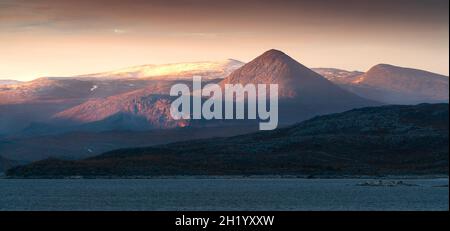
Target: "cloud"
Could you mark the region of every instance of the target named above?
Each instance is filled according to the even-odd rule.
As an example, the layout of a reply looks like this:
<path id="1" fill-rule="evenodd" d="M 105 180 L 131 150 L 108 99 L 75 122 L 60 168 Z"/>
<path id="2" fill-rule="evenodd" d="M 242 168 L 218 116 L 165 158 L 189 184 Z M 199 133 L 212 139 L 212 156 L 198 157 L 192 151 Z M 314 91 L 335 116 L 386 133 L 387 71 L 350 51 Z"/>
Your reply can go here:
<path id="1" fill-rule="evenodd" d="M 127 33 L 127 31 L 122 29 L 115 28 L 114 30 L 113 28 L 113 32 L 116 34 L 122 34 Z"/>

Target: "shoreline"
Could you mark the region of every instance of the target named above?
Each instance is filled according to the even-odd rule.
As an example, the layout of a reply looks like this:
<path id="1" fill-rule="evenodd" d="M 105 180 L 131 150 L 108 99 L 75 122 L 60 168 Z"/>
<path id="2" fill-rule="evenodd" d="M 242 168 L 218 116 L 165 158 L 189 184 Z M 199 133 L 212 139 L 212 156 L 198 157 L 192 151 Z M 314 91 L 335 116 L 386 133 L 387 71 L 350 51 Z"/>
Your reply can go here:
<path id="1" fill-rule="evenodd" d="M 11 177 L 3 175 L 0 175 L 0 180 L 9 179 L 30 179 L 65 180 L 98 179 L 110 180 L 127 179 L 161 179 L 159 180 L 168 179 L 215 179 L 219 180 L 224 179 L 308 179 L 312 180 L 329 179 L 365 179 L 408 180 L 424 180 L 445 179 L 449 179 L 449 175 L 433 174 L 431 175 L 386 175 L 382 176 L 360 175 L 210 175 L 177 175 L 155 176 L 49 176 L 19 177 Z"/>

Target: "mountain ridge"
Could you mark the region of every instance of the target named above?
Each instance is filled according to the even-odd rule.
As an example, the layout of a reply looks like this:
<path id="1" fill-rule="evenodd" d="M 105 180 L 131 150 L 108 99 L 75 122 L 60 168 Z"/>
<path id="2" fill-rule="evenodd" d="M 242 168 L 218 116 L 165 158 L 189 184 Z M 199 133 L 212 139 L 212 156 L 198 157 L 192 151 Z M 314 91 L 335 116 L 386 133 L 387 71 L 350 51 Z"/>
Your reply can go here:
<path id="1" fill-rule="evenodd" d="M 208 79 L 223 78 L 244 64 L 240 61 L 233 59 L 228 59 L 221 61 L 207 61 L 190 62 L 174 63 L 155 65 L 150 64 L 144 65 L 134 66 L 116 70 L 117 71 L 104 72 L 89 74 L 78 75 L 74 77 L 111 78 L 154 78 L 175 79 L 179 78 L 182 79 L 191 78 L 195 75 L 202 75 L 203 78 Z"/>
<path id="2" fill-rule="evenodd" d="M 269 50 L 248 63 L 237 69 L 218 83 L 222 85 L 229 83 L 253 84 L 264 83 L 279 83 L 280 107 L 279 105 L 281 123 L 288 124 L 301 121 L 316 115 L 342 111 L 357 107 L 376 105 L 377 103 L 359 97 L 340 88 L 280 51 L 276 50 Z M 174 97 L 162 96 L 169 93 L 171 82 L 166 82 L 166 87 L 156 91 L 152 88 L 141 89 L 101 99 L 93 99 L 71 108 L 65 110 L 56 114 L 55 118 L 78 122 L 93 122 L 108 118 L 116 113 L 126 113 L 146 118 L 148 122 L 159 128 L 167 128 L 182 127 L 194 124 L 187 121 L 175 121 L 170 116 L 170 105 Z M 155 103 L 160 102 L 157 106 L 145 100 L 150 98 L 155 99 Z M 155 97 L 166 98 L 163 102 Z M 159 110 L 148 110 L 156 107 Z"/>
<path id="3" fill-rule="evenodd" d="M 427 71 L 411 68 L 400 67 L 389 64 L 379 64 L 372 67 L 366 72 L 359 75 L 352 75 L 351 72 L 344 72 L 344 76 L 338 77 L 336 73 L 331 71 L 324 73 L 327 78 L 343 88 L 360 96 L 366 98 L 389 104 L 408 104 L 449 102 L 449 77 Z M 325 71 L 318 69 L 318 73 Z"/>
<path id="4" fill-rule="evenodd" d="M 95 157 L 77 161 L 67 161 L 52 159 L 40 161 L 27 165 L 10 169 L 6 174 L 11 177 L 54 177 L 73 176 L 96 177 L 100 176 L 123 177 L 171 175 L 329 175 L 335 176 L 342 175 L 411 175 L 448 174 L 448 104 L 422 104 L 413 106 L 386 106 L 355 109 L 345 112 L 316 117 L 292 126 L 271 131 L 266 131 L 226 138 L 214 138 L 181 142 L 150 147 L 114 150 Z"/>

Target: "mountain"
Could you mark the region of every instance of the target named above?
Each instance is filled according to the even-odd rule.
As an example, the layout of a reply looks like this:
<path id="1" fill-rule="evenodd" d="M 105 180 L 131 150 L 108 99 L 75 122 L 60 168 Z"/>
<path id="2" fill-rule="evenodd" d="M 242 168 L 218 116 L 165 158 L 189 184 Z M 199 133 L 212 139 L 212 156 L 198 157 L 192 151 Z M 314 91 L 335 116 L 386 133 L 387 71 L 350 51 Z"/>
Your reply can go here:
<path id="1" fill-rule="evenodd" d="M 173 80 L 178 78 L 191 80 L 193 75 L 200 75 L 205 79 L 211 79 L 222 78 L 228 75 L 233 71 L 244 64 L 240 61 L 230 59 L 220 62 L 204 62 L 184 63 L 160 65 L 147 65 L 128 68 L 116 71 L 95 74 L 83 75 L 72 77 L 44 77 L 26 82 L 6 81 L 0 80 L 0 86 L 4 82 L 9 84 L 4 86 L 0 87 L 0 105 L 9 104 L 15 104 L 27 102 L 58 102 L 62 100 L 83 99 L 105 97 L 143 88 L 150 82 L 158 81 L 144 78 L 146 77 L 153 77 L 159 80 Z"/>
<path id="2" fill-rule="evenodd" d="M 51 117 L 53 114 L 81 103 L 90 93 L 89 89 L 94 85 L 89 81 L 81 81 L 69 79 L 49 78 L 40 78 L 32 81 L 9 85 L 4 85 L 0 87 L 0 135 L 8 134 L 19 131 L 24 128 L 30 123 L 34 121 L 44 121 Z"/>
<path id="3" fill-rule="evenodd" d="M 86 94 L 90 93 L 89 89 L 93 86 L 93 83 L 89 81 L 84 81 L 72 79 L 58 78 L 39 78 L 35 80 L 12 85 L 6 85 L 0 89 L 0 104 L 14 104 L 27 102 L 48 101 L 52 100 L 56 101 L 65 99 L 84 98 Z"/>
<path id="4" fill-rule="evenodd" d="M 170 114 L 170 107 L 174 97 L 168 96 L 171 86 L 176 83 L 180 83 L 180 81 L 156 81 L 144 88 L 104 98 L 99 98 L 91 99 L 81 104 L 58 113 L 54 115 L 53 119 L 65 121 L 69 124 L 73 123 L 78 124 L 83 124 L 90 123 L 99 129 L 103 130 L 114 129 L 110 126 L 118 126 L 118 120 L 125 129 L 128 125 L 128 130 L 133 130 L 133 127 L 144 129 L 159 128 L 168 128 L 183 127 L 187 125 L 189 121 L 181 120 L 174 120 Z M 192 82 L 186 82 L 186 84 L 192 84 Z"/>
<path id="5" fill-rule="evenodd" d="M 304 66 L 281 51 L 275 50 L 269 50 L 243 66 L 221 81 L 220 85 L 229 84 L 278 84 L 278 93 L 280 101 L 279 105 L 280 117 L 282 123 L 287 123 L 298 122 L 316 115 L 338 112 L 360 107 L 378 105 L 376 102 L 362 98 L 339 87 L 322 76 Z"/>
<path id="6" fill-rule="evenodd" d="M 411 104 L 425 102 L 448 102 L 449 96 L 449 77 L 425 71 L 415 69 L 399 67 L 385 64 L 381 64 L 373 67 L 363 75 L 360 76 L 354 83 L 363 87 L 367 86 L 389 92 L 393 92 L 393 95 L 389 94 L 382 95 L 382 101 L 392 103 L 407 103 Z"/>
<path id="7" fill-rule="evenodd" d="M 181 63 L 157 65 L 144 65 L 126 68 L 114 71 L 77 76 L 80 77 L 113 78 L 148 78 L 181 79 L 191 79 L 195 75 L 199 75 L 206 79 L 210 79 L 223 78 L 244 64 L 239 61 L 231 59 L 217 62 L 201 62 Z"/>
<path id="8" fill-rule="evenodd" d="M 76 161 L 67 161 L 55 159 L 49 159 L 10 169 L 6 175 L 14 177 L 42 177 L 87 176 L 123 177 L 169 175 L 324 175 L 411 175 L 448 174 L 449 164 L 449 104 L 421 104 L 414 106 L 386 106 L 355 109 L 342 113 L 320 116 L 289 127 L 226 138 L 214 138 L 161 145 L 143 148 L 119 149 L 94 157 Z"/>
<path id="9" fill-rule="evenodd" d="M 80 104 L 90 99 L 106 97 L 143 88 L 155 81 L 138 79 L 128 80 L 123 79 L 111 80 L 80 78 L 46 77 L 23 83 L 0 87 L 0 113 L 2 117 L 0 121 L 0 134 L 9 134 L 17 132 L 27 127 L 30 123 L 37 122 L 51 122 L 53 115 L 64 110 Z"/>
<path id="10" fill-rule="evenodd" d="M 113 80 L 108 80 L 88 78 L 51 77 L 43 77 L 34 80 L 17 84 L 3 86 L 0 90 L 0 105 L 26 103 L 43 103 L 47 102 L 52 103 L 56 103 L 64 101 L 78 100 L 82 100 L 90 98 L 104 97 L 129 91 L 141 88 L 152 80 L 129 80 L 125 79 Z"/>
<path id="11" fill-rule="evenodd" d="M 280 104 L 280 117 L 281 123 L 287 124 L 300 121 L 316 115 L 342 111 L 357 107 L 377 104 L 359 97 L 343 90 L 321 76 L 310 70 L 280 51 L 271 50 L 266 52 L 249 63 L 239 68 L 218 83 L 222 85 L 229 83 L 255 84 L 262 83 L 278 83 L 280 95 L 283 100 Z M 108 122 L 109 118 L 119 115 L 125 115 L 131 126 L 145 128 L 170 128 L 190 126 L 201 124 L 186 120 L 173 120 L 170 114 L 170 106 L 175 97 L 169 97 L 170 87 L 174 84 L 184 80 L 167 80 L 157 82 L 161 85 L 156 89 L 151 84 L 145 88 L 104 98 L 91 99 L 81 104 L 58 113 L 53 118 L 81 124 L 95 122 L 105 125 L 104 128 L 108 128 L 112 124 Z M 186 84 L 190 85 L 193 83 L 185 80 Z"/>
<path id="12" fill-rule="evenodd" d="M 406 68 L 385 64 L 380 64 L 373 67 L 365 73 L 360 75 L 346 74 L 340 77 L 336 77 L 332 72 L 328 72 L 321 70 L 317 70 L 331 81 L 339 85 L 343 88 L 356 94 L 362 97 L 389 104 L 406 104 L 429 103 L 448 102 L 449 98 L 449 77 L 421 70 Z"/>
<path id="13" fill-rule="evenodd" d="M 0 114 L 4 115 L 0 121 L 0 136 L 21 133 L 24 128 L 27 134 L 46 134 L 48 129 L 55 123 L 61 124 L 57 119 L 69 116 L 71 111 L 87 111 L 79 109 L 86 105 L 90 107 L 96 104 L 102 104 L 96 108 L 101 108 L 109 102 L 122 96 L 130 100 L 129 95 L 137 95 L 135 91 L 142 90 L 141 93 L 149 92 L 144 89 L 152 88 L 151 94 L 161 93 L 167 95 L 171 87 L 162 87 L 174 81 L 183 81 L 183 79 L 191 79 L 193 75 L 201 75 L 206 79 L 223 78 L 234 70 L 243 65 L 240 61 L 230 59 L 220 62 L 201 62 L 160 65 L 147 65 L 128 68 L 117 71 L 71 77 L 43 77 L 30 81 L 0 86 Z M 126 110 L 118 112 L 122 115 L 114 115 L 104 111 L 100 112 L 98 117 L 106 119 L 110 116 L 116 117 L 107 120 L 102 124 L 98 121 L 85 121 L 89 122 L 97 122 L 91 126 L 87 125 L 80 130 L 93 130 L 97 128 L 108 129 L 108 125 L 119 117 L 124 128 L 130 123 L 145 129 L 149 124 L 138 123 Z M 42 133 L 29 130 L 36 128 L 35 124 L 40 124 L 39 129 Z M 168 116 L 164 113 L 160 114 L 156 113 L 151 119 L 158 120 L 157 115 Z M 84 116 L 76 115 L 73 122 L 81 122 L 78 117 Z M 159 106 L 166 101 L 158 100 Z M 146 112 L 147 118 L 153 112 Z M 78 108 L 62 112 L 76 106 Z M 152 127 L 160 127 L 158 122 Z M 41 126 L 48 123 L 50 126 Z M 139 117 L 137 121 L 143 121 Z M 91 112 L 96 109 L 89 109 Z"/>

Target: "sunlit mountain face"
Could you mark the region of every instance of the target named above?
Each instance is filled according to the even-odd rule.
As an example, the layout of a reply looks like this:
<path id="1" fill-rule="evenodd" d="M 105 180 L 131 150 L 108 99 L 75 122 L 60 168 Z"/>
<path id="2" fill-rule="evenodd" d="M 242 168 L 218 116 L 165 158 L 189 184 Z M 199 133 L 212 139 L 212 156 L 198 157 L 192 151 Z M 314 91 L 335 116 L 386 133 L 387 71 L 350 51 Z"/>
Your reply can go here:
<path id="1" fill-rule="evenodd" d="M 245 64 L 241 62 L 230 58 L 226 60 L 217 62 L 193 62 L 157 65 L 144 65 L 131 67 L 109 72 L 81 75 L 80 77 L 122 78 L 152 78 L 175 79 L 191 79 L 193 75 L 198 75 L 205 79 L 210 79 L 223 78 L 230 74 L 233 71 Z"/>

